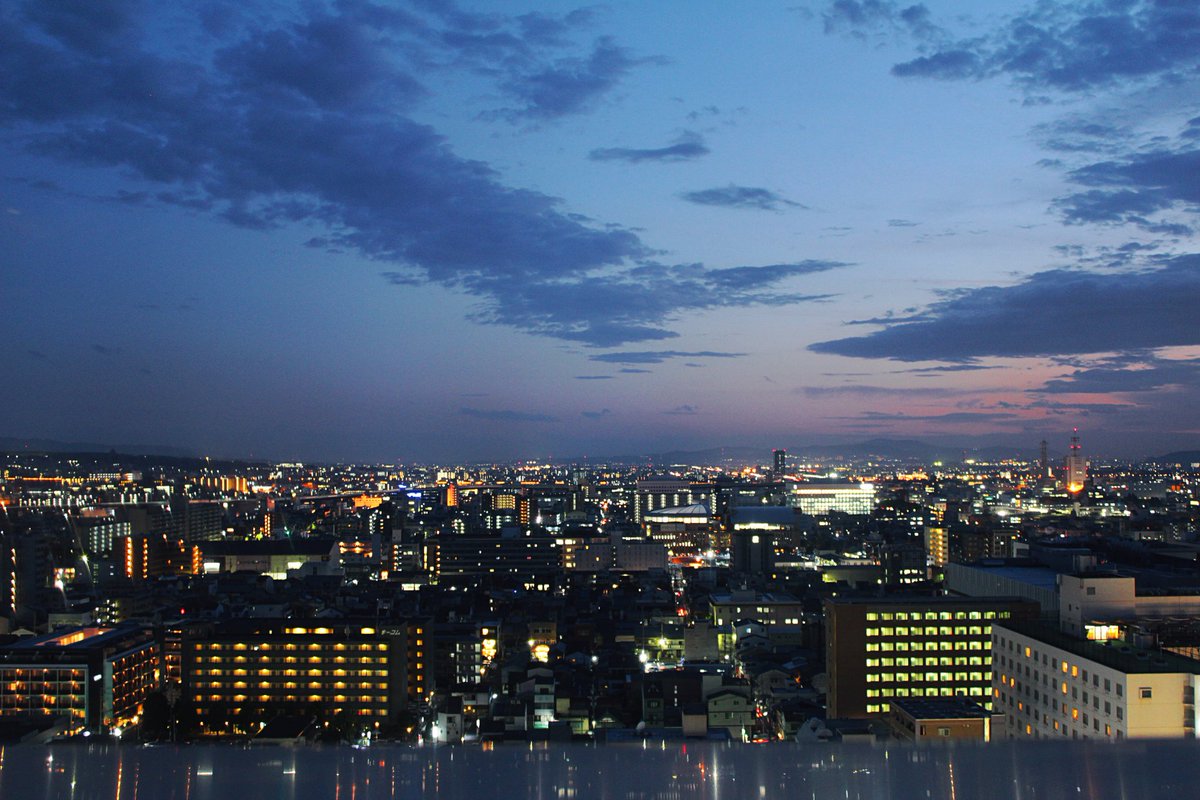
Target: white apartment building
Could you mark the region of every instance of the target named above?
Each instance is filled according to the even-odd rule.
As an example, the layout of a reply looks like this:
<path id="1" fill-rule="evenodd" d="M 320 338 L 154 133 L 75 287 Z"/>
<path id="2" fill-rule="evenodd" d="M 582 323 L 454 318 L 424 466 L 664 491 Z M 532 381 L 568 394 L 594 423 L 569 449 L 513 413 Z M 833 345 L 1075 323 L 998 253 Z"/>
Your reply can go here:
<path id="1" fill-rule="evenodd" d="M 1104 644 L 1070 636 L 1047 625 L 997 622 L 992 629 L 993 711 L 1008 714 L 1010 738 L 1060 738 L 1117 740 L 1127 738 L 1192 738 L 1196 736 L 1195 695 L 1200 676 L 1200 662 L 1167 653 L 1145 651 L 1115 640 Z"/>

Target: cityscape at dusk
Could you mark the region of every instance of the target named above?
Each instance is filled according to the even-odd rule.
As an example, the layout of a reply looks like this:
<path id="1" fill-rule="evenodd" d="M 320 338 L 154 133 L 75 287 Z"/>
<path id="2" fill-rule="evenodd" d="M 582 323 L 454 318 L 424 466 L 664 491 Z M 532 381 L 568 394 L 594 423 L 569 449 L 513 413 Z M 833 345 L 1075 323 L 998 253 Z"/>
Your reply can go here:
<path id="1" fill-rule="evenodd" d="M 0 797 L 24 798 L 541 796 L 563 798 L 1186 797 L 1198 779 L 1196 694 L 1200 686 L 1200 225 L 1200 4 L 1192 0 L 820 0 L 790 4 L 407 0 L 15 0 L 0 6 L 0 370 Z"/>
<path id="2" fill-rule="evenodd" d="M 1028 448 L 1079 426 L 1097 452 L 1133 458 L 1200 446 L 1195 420 L 1200 264 L 1191 244 L 1198 195 L 1197 10 L 1190 2 L 916 4 L 863 0 L 735 7 L 724 4 L 404 3 L 193 3 L 10 2 L 0 13 L 0 112 L 5 162 L 0 237 L 4 294 L 3 436 L 161 448 L 214 457 L 362 461 L 604 457 L 724 446 L 799 447 L 885 437 Z"/>

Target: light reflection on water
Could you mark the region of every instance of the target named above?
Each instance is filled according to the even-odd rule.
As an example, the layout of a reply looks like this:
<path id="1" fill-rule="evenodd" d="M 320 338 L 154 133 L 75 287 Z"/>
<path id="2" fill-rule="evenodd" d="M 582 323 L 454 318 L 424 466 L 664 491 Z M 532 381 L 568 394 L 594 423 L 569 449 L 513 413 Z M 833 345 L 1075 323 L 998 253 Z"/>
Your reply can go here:
<path id="1" fill-rule="evenodd" d="M 917 798 L 953 800 L 994 796 L 1025 800 L 1171 798 L 1193 797 L 1200 782 L 1200 751 L 1194 741 L 1113 744 L 1043 742 L 914 749 L 910 747 L 824 744 L 749 746 L 706 743 L 588 746 L 500 745 L 488 750 L 476 747 L 275 748 L 222 746 L 152 747 L 110 745 L 0 746 L 0 798 L 7 800 L 361 800 L 433 796 L 479 800 L 495 797 L 526 797 L 541 800 L 671 800 L 743 798 Z"/>

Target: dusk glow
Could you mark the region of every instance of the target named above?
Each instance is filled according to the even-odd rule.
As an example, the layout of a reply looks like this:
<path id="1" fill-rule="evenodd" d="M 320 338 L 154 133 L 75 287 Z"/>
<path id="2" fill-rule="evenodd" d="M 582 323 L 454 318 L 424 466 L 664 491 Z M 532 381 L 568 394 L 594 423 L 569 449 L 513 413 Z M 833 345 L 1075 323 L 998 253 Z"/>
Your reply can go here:
<path id="1" fill-rule="evenodd" d="M 335 461 L 599 457 L 739 445 L 768 448 L 906 438 L 959 448 L 1000 445 L 1032 453 L 1044 437 L 1060 455 L 1076 425 L 1090 452 L 1133 457 L 1198 447 L 1200 258 L 1191 241 L 1200 203 L 1200 5 L 1162 2 L 933 2 L 917 5 L 871 0 L 744 6 L 721 3 L 393 3 L 93 2 L 8 2 L 0 12 L 0 128 L 4 158 L 0 229 L 3 436 L 118 446 L 161 445 L 201 455 Z"/>

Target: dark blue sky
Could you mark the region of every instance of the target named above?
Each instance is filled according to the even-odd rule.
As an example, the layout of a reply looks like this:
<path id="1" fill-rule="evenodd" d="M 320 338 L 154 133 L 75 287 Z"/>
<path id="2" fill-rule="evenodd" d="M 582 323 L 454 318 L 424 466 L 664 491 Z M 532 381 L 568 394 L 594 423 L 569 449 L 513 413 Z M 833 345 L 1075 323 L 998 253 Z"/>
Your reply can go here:
<path id="1" fill-rule="evenodd" d="M 124 443 L 169 443 L 213 454 L 315 459 L 474 459 L 614 453 L 738 443 L 766 446 L 890 435 L 1027 444 L 1079 427 L 1097 450 L 1134 454 L 1200 444 L 1196 411 L 1200 371 L 1200 260 L 1193 243 L 1200 197 L 1200 6 L 1193 2 L 974 3 L 855 0 L 808 4 L 624 3 L 587 7 L 564 3 L 158 2 L 9 2 L 0 12 L 0 250 L 3 434 Z"/>

